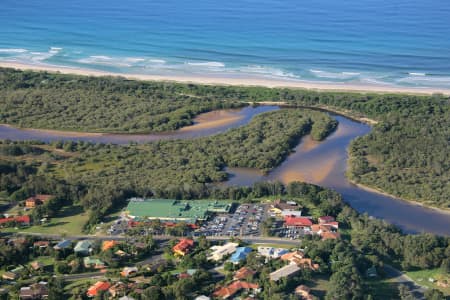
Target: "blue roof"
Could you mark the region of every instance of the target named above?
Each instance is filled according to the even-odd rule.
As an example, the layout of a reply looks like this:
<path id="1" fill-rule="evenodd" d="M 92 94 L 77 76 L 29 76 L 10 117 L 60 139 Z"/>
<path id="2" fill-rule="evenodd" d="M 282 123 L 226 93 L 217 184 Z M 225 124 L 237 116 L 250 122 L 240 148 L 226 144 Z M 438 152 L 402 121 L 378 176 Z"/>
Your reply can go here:
<path id="1" fill-rule="evenodd" d="M 62 249 L 70 247 L 72 245 L 72 241 L 70 240 L 64 240 L 60 242 L 53 248 L 58 249 Z"/>
<path id="2" fill-rule="evenodd" d="M 246 247 L 238 247 L 235 252 L 230 258 L 230 261 L 234 263 L 237 263 L 246 258 L 251 251 L 252 253 L 252 248 Z"/>

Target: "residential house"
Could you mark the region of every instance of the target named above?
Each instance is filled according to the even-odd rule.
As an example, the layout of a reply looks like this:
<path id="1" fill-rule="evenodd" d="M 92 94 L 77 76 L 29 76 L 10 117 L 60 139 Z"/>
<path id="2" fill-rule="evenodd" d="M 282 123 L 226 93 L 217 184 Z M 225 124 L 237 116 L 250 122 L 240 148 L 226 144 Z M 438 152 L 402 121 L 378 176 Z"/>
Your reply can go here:
<path id="1" fill-rule="evenodd" d="M 280 260 L 286 261 L 293 262 L 293 261 L 302 259 L 304 257 L 304 253 L 302 251 L 296 250 L 298 251 L 295 251 L 284 254 L 280 257 L 282 259 Z"/>
<path id="2" fill-rule="evenodd" d="M 118 299 L 120 300 L 136 300 L 130 296 L 124 296 L 120 298 Z M 136 293 L 136 290 L 135 291 Z"/>
<path id="3" fill-rule="evenodd" d="M 110 249 L 119 244 L 120 243 L 114 240 L 109 240 L 107 241 L 103 241 L 102 246 L 102 251 L 106 251 L 106 250 Z"/>
<path id="4" fill-rule="evenodd" d="M 49 195 L 40 194 L 33 196 L 25 200 L 25 207 L 30 208 L 35 208 L 36 206 L 44 204 L 47 201 L 54 197 L 53 195 Z"/>
<path id="5" fill-rule="evenodd" d="M 62 241 L 57 243 L 53 248 L 56 250 L 64 250 L 70 248 L 72 245 L 72 241 L 70 240 L 64 240 Z"/>
<path id="6" fill-rule="evenodd" d="M 6 271 L 8 272 L 3 273 L 2 275 L 2 279 L 11 281 L 15 280 L 19 277 L 17 273 Z"/>
<path id="7" fill-rule="evenodd" d="M 41 270 L 44 268 L 44 264 L 38 261 L 33 261 L 35 262 L 30 263 L 31 268 L 36 271 Z"/>
<path id="8" fill-rule="evenodd" d="M 33 243 L 33 247 L 43 248 L 47 248 L 49 246 L 50 242 L 48 241 L 37 241 Z"/>
<path id="9" fill-rule="evenodd" d="M 194 245 L 194 241 L 191 239 L 181 239 L 180 242 L 173 247 L 173 252 L 176 254 L 174 255 L 184 256 L 190 252 Z"/>
<path id="10" fill-rule="evenodd" d="M 220 246 L 213 246 L 210 248 L 212 252 L 208 258 L 207 257 L 208 260 L 219 261 L 223 259 L 226 255 L 233 254 L 236 250 L 238 246 L 238 243 L 235 243 L 229 242 L 225 244 Z"/>
<path id="11" fill-rule="evenodd" d="M 300 271 L 300 267 L 298 265 L 294 263 L 291 263 L 269 274 L 270 280 L 275 281 L 279 281 L 281 278 L 290 277 L 296 274 Z"/>
<path id="12" fill-rule="evenodd" d="M 215 290 L 213 294 L 213 296 L 221 299 L 227 299 L 232 297 L 243 290 L 249 292 L 251 291 L 256 294 L 260 291 L 259 286 L 258 284 L 250 283 L 243 281 L 241 281 L 237 280 L 239 281 L 234 281 L 234 282 L 225 287 L 221 287 Z"/>
<path id="13" fill-rule="evenodd" d="M 374 278 L 378 276 L 378 274 L 375 266 L 373 266 L 369 268 L 366 271 L 366 277 L 370 278 Z"/>
<path id="14" fill-rule="evenodd" d="M 243 260 L 248 256 L 248 254 L 252 252 L 252 248 L 246 247 L 238 247 L 233 255 L 229 259 L 232 263 L 237 264 Z"/>
<path id="15" fill-rule="evenodd" d="M 235 272 L 233 279 L 236 280 L 242 280 L 250 278 L 252 278 L 256 272 L 252 270 L 247 267 L 244 266 Z"/>
<path id="16" fill-rule="evenodd" d="M 114 254 L 120 257 L 126 257 L 130 255 L 124 251 L 119 249 L 120 250 L 117 250 Z"/>
<path id="17" fill-rule="evenodd" d="M 124 283 L 119 281 L 113 285 L 108 289 L 109 294 L 114 298 L 122 296 L 126 293 L 127 287 L 128 286 Z"/>
<path id="18" fill-rule="evenodd" d="M 29 215 L 22 215 L 24 216 L 19 216 L 3 218 L 0 218 L 0 226 L 8 224 L 13 222 L 18 223 L 18 224 L 27 226 L 30 225 L 31 221 L 31 219 Z"/>
<path id="19" fill-rule="evenodd" d="M 308 286 L 304 285 L 298 285 L 295 290 L 295 294 L 301 297 L 302 299 L 307 300 L 311 300 L 313 299 L 310 293 L 311 289 Z"/>
<path id="20" fill-rule="evenodd" d="M 124 269 L 120 272 L 121 276 L 126 277 L 128 277 L 137 273 L 138 272 L 138 268 L 136 267 L 124 267 Z"/>
<path id="21" fill-rule="evenodd" d="M 257 250 L 259 255 L 269 258 L 278 258 L 285 254 L 289 252 L 288 250 L 283 248 L 265 247 L 260 246 Z"/>
<path id="22" fill-rule="evenodd" d="M 23 287 L 20 289 L 19 294 L 20 299 L 44 299 L 48 298 L 48 286 L 46 282 L 40 282 L 38 283 L 32 284 L 31 286 Z"/>
<path id="23" fill-rule="evenodd" d="M 312 222 L 310 218 L 304 217 L 286 216 L 284 219 L 284 225 L 287 227 L 306 228 L 310 228 L 313 223 Z"/>
<path id="24" fill-rule="evenodd" d="M 86 294 L 87 294 L 88 297 L 93 297 L 97 296 L 100 292 L 105 291 L 107 291 L 111 286 L 111 284 L 109 282 L 105 281 L 98 281 L 88 289 Z"/>
<path id="25" fill-rule="evenodd" d="M 91 241 L 87 240 L 83 240 L 81 241 L 80 241 L 75 245 L 74 250 L 75 254 L 85 256 L 90 254 L 92 247 L 93 243 Z"/>
<path id="26" fill-rule="evenodd" d="M 340 237 L 340 233 L 336 232 L 323 232 L 320 234 L 322 238 L 322 240 L 333 239 L 339 239 Z"/>
<path id="27" fill-rule="evenodd" d="M 87 268 L 102 269 L 106 267 L 106 266 L 104 262 L 97 258 L 88 257 L 84 257 L 83 260 L 83 264 L 85 268 Z"/>
<path id="28" fill-rule="evenodd" d="M 199 295 L 201 296 L 197 296 L 194 300 L 210 300 L 211 298 L 204 295 Z"/>
<path id="29" fill-rule="evenodd" d="M 323 224 L 333 222 L 335 221 L 335 218 L 332 216 L 322 216 L 318 218 L 318 220 L 319 224 Z"/>

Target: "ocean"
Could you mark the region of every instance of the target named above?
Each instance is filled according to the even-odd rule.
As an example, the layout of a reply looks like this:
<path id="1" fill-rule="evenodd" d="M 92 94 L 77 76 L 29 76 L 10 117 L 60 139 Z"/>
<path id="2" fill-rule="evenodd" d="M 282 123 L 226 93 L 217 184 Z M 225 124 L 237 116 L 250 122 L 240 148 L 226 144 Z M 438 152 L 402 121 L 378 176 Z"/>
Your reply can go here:
<path id="1" fill-rule="evenodd" d="M 304 81 L 416 87 L 450 88 L 450 0 L 317 0 L 311 1 L 289 0 L 234 0 L 229 1 L 209 0 L 184 1 L 178 0 L 74 0 L 70 1 L 52 0 L 36 0 L 30 1 L 2 0 L 0 8 L 0 61 L 41 65 L 66 66 L 130 74 L 189 76 L 222 76 L 242 78 L 259 78 L 291 81 L 300 80 Z"/>

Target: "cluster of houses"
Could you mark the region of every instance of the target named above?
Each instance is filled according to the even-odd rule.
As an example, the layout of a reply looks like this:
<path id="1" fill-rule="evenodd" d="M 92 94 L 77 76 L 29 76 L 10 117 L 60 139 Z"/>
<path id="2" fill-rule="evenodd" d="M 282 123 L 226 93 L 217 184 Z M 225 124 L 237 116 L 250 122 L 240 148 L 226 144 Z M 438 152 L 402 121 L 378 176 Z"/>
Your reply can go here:
<path id="1" fill-rule="evenodd" d="M 338 231 L 339 227 L 339 224 L 333 216 L 323 216 L 318 218 L 318 223 L 314 225 L 312 217 L 306 216 L 302 216 L 302 211 L 296 202 L 292 201 L 283 202 L 278 199 L 272 204 L 269 210 L 269 216 L 282 220 L 285 228 L 289 229 L 302 230 L 303 233 L 308 234 L 315 234 L 320 236 L 324 239 L 337 239 L 341 236 Z"/>
<path id="2" fill-rule="evenodd" d="M 14 216 L 4 215 L 6 216 L 0 219 L 0 227 L 6 227 L 10 224 L 13 224 L 21 226 L 29 226 L 31 223 L 31 219 L 29 215 L 20 215 Z M 25 210 L 32 209 L 47 202 L 55 197 L 54 195 L 38 194 L 28 198 L 23 202 Z"/>

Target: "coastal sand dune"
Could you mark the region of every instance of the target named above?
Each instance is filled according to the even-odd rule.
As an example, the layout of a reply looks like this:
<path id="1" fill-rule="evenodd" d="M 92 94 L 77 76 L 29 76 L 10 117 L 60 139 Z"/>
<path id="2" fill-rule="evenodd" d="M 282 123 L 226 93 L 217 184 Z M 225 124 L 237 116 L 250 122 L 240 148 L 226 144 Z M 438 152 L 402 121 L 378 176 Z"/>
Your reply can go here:
<path id="1" fill-rule="evenodd" d="M 135 74 L 125 74 L 78 68 L 47 65 L 42 64 L 36 65 L 31 65 L 14 62 L 0 62 L 0 67 L 15 68 L 13 69 L 57 72 L 67 74 L 71 74 L 93 76 L 121 76 L 129 79 L 159 81 L 171 81 L 185 83 L 190 83 L 214 85 L 256 86 L 261 86 L 273 88 L 277 87 L 296 88 L 308 89 L 322 91 L 345 91 L 364 92 L 387 93 L 397 93 L 422 94 L 429 95 L 435 93 L 450 95 L 450 89 L 415 87 L 405 87 L 378 85 L 342 83 L 313 82 L 297 80 L 283 80 L 260 78 L 242 78 L 214 76 L 205 77 L 199 76 L 175 76 L 157 75 Z"/>

